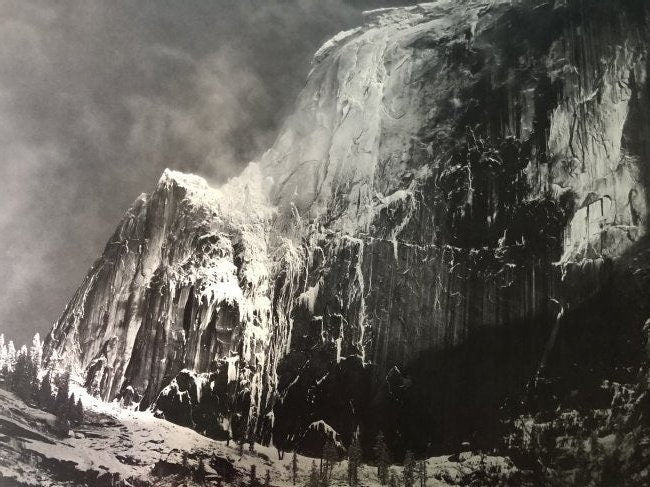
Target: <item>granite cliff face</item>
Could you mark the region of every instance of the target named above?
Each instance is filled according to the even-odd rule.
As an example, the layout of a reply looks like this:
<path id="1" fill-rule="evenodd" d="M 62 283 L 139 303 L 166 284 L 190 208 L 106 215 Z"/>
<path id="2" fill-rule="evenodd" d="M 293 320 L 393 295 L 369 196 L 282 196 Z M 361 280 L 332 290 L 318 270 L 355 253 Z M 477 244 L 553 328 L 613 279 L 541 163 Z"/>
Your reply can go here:
<path id="1" fill-rule="evenodd" d="M 583 1 L 441 1 L 418 6 L 368 12 L 363 26 L 336 36 L 318 51 L 306 87 L 271 150 L 223 188 L 212 189 L 199 177 L 166 171 L 154 192 L 137 199 L 47 339 L 46 351 L 51 360 L 63 360 L 84 375 L 88 389 L 107 400 L 127 395 L 168 418 L 214 436 L 256 437 L 283 447 L 317 448 L 324 435 L 346 444 L 359 427 L 362 441 L 370 443 L 381 428 L 394 449 L 437 450 L 470 439 L 479 443 L 498 436 L 503 403 L 515 401 L 546 377 L 562 375 L 564 365 L 601 352 L 612 332 L 622 338 L 618 355 L 639 363 L 646 304 L 620 286 L 635 269 L 622 270 L 617 262 L 629 262 L 645 242 L 648 140 L 647 29 L 648 12 L 645 2 Z M 607 327 L 617 317 L 594 314 L 593 299 L 627 304 L 629 311 L 616 328 Z M 565 347 L 574 346 L 588 314 L 601 334 L 571 355 Z M 613 357 L 593 380 L 625 364 Z"/>

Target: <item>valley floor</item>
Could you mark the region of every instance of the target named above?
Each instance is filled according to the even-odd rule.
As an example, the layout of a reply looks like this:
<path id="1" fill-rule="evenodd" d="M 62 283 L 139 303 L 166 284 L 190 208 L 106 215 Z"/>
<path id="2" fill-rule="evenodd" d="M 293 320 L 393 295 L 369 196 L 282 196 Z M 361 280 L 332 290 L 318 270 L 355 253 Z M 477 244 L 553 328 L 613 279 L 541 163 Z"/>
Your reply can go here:
<path id="1" fill-rule="evenodd" d="M 86 411 L 84 423 L 65 437 L 56 434 L 54 416 L 26 404 L 11 393 L 0 389 L 0 487 L 72 485 L 109 486 L 115 485 L 134 486 L 251 485 L 250 476 L 251 465 L 255 465 L 258 485 L 263 485 L 267 470 L 273 486 L 292 486 L 291 452 L 279 461 L 276 449 L 256 445 L 253 453 L 246 448 L 240 457 L 237 445 L 209 439 L 191 430 L 154 417 L 150 413 L 125 410 L 114 404 L 103 403 L 87 395 L 82 396 Z M 427 461 L 427 487 L 465 484 L 476 471 L 489 470 L 506 473 L 513 468 L 505 458 L 473 455 L 468 453 L 460 456 L 459 461 L 452 461 L 447 457 L 435 457 Z M 298 455 L 299 472 L 296 485 L 306 485 L 313 459 Z M 331 486 L 347 486 L 347 463 L 343 460 L 334 469 Z M 362 466 L 360 486 L 378 485 L 375 467 Z M 205 477 L 199 479 L 194 475 L 201 458 L 205 467 Z M 401 467 L 393 466 L 394 472 L 401 477 Z M 83 394 L 82 390 L 75 390 L 75 395 Z"/>

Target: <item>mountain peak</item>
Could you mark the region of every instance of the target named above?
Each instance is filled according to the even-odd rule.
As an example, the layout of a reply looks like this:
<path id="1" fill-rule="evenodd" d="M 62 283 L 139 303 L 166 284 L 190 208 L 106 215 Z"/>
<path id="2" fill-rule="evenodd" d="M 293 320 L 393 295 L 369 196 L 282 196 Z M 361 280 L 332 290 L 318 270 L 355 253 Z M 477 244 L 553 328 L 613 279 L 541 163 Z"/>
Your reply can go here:
<path id="1" fill-rule="evenodd" d="M 215 189 L 202 177 L 165 170 L 154 193 L 127 216 L 47 341 L 52 350 L 71 349 L 86 369 L 89 389 L 110 400 L 130 386 L 148 405 L 174 420 L 188 421 L 196 411 L 196 427 L 218 436 L 249 431 L 287 451 L 320 420 L 347 441 L 361 428 L 365 439 L 377 434 L 361 415 L 384 418 L 388 436 L 413 444 L 460 443 L 486 429 L 481 417 L 495 417 L 502 396 L 517 397 L 531 378 L 527 373 L 558 358 L 546 350 L 558 339 L 570 350 L 571 336 L 552 336 L 561 319 L 587 323 L 576 311 L 608 281 L 600 264 L 633 249 L 646 228 L 646 193 L 642 167 L 646 135 L 645 126 L 648 101 L 633 80 L 646 80 L 647 37 L 637 11 L 616 2 L 604 2 L 593 12 L 574 2 L 571 13 L 555 8 L 556 2 L 443 1 L 412 7 L 379 10 L 366 14 L 366 25 L 338 35 L 321 49 L 294 113 L 287 119 L 273 147 L 236 177 Z M 598 57 L 584 46 L 598 32 Z M 174 412 L 174 390 L 189 400 Z M 449 426 L 443 439 L 435 426 L 441 420 Z M 169 398 L 158 396 L 178 376 Z M 602 329 L 617 333 L 621 326 L 603 322 Z M 590 264 L 571 267 L 577 256 Z M 207 375 L 189 377 L 183 368 Z M 565 271 L 555 265 L 565 255 Z M 580 283 L 572 291 L 566 279 Z M 491 367 L 476 365 L 477 356 Z"/>
<path id="2" fill-rule="evenodd" d="M 163 186 L 171 183 L 175 183 L 180 186 L 183 187 L 202 190 L 207 190 L 209 187 L 207 181 L 202 177 L 194 174 L 181 172 L 179 171 L 166 168 L 159 179 L 158 186 Z"/>

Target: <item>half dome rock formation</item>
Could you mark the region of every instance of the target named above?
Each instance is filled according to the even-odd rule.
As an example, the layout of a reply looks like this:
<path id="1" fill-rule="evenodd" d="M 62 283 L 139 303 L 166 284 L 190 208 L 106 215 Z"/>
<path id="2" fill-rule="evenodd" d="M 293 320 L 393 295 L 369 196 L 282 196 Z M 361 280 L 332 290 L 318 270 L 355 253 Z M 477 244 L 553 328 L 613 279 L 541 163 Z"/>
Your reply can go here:
<path id="1" fill-rule="evenodd" d="M 444 1 L 368 12 L 363 26 L 335 36 L 316 53 L 307 84 L 272 148 L 238 177 L 216 190 L 199 177 L 166 171 L 154 192 L 137 199 L 48 337 L 45 354 L 82 372 L 89 390 L 109 401 L 126 392 L 168 419 L 188 425 L 213 436 L 254 437 L 283 448 L 317 448 L 313 426 L 345 445 L 357 430 L 369 445 L 380 429 L 394 449 L 449 450 L 464 441 L 489 442 L 501 433 L 504 405 L 542 396 L 542 384 L 553 384 L 558 403 L 581 382 L 575 367 L 590 362 L 590 387 L 643 360 L 642 328 L 648 308 L 641 274 L 630 264 L 645 245 L 650 130 L 647 76 L 648 7 L 643 0 Z M 616 354 L 607 348 L 615 337 Z"/>

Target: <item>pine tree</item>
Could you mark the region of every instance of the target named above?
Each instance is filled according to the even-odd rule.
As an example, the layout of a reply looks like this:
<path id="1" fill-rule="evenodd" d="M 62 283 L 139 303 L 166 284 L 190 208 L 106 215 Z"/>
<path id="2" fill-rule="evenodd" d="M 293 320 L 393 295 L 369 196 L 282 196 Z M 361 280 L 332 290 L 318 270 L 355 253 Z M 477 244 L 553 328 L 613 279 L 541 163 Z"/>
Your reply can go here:
<path id="1" fill-rule="evenodd" d="M 377 476 L 381 485 L 386 485 L 388 482 L 388 471 L 390 463 L 390 457 L 388 448 L 385 442 L 383 433 L 380 431 L 377 436 L 376 443 L 374 449 L 375 457 L 377 464 Z"/>
<path id="2" fill-rule="evenodd" d="M 56 375 L 54 379 L 54 384 L 58 390 L 62 388 L 66 388 L 69 393 L 70 372 L 67 368 L 65 371 Z"/>
<path id="3" fill-rule="evenodd" d="M 256 465 L 252 464 L 250 467 L 250 478 L 249 483 L 251 487 L 253 487 L 257 485 L 256 469 Z"/>
<path id="4" fill-rule="evenodd" d="M 359 443 L 358 438 L 355 437 L 352 442 L 348 450 L 348 482 L 351 487 L 354 487 L 358 485 L 358 477 L 361 460 L 361 449 Z"/>
<path id="5" fill-rule="evenodd" d="M 418 476 L 420 483 L 420 487 L 426 487 L 427 477 L 427 467 L 426 460 L 422 460 L 418 462 Z"/>
<path id="6" fill-rule="evenodd" d="M 399 480 L 398 476 L 394 470 L 390 470 L 389 481 L 389 486 L 392 487 L 399 487 Z"/>
<path id="7" fill-rule="evenodd" d="M 48 371 L 41 382 L 38 394 L 38 403 L 41 408 L 46 411 L 53 411 L 53 396 L 51 380 L 51 373 L 52 372 Z"/>
<path id="8" fill-rule="evenodd" d="M 264 484 L 264 487 L 270 487 L 271 485 L 271 481 L 270 470 L 268 469 L 267 468 L 266 472 Z"/>
<path id="9" fill-rule="evenodd" d="M 27 373 L 25 381 L 25 389 L 29 388 L 29 400 L 33 401 L 37 401 L 38 393 L 40 384 L 38 378 L 40 368 L 38 364 L 34 361 L 35 357 L 30 354 L 27 361 Z"/>
<path id="10" fill-rule="evenodd" d="M 331 479 L 332 473 L 335 466 L 338 461 L 338 451 L 334 443 L 330 438 L 325 445 L 323 454 L 325 462 L 324 471 L 324 478 L 328 481 Z"/>
<path id="11" fill-rule="evenodd" d="M 76 423 L 76 403 L 74 394 L 71 394 L 68 399 L 66 410 L 66 416 L 71 423 Z"/>
<path id="12" fill-rule="evenodd" d="M 26 347 L 22 347 L 17 357 L 14 369 L 11 375 L 11 388 L 20 398 L 27 402 L 32 400 L 35 392 L 35 386 L 37 376 L 35 368 L 31 361 L 31 358 L 27 351 Z"/>
<path id="13" fill-rule="evenodd" d="M 10 372 L 8 377 L 9 381 L 9 388 L 20 397 L 23 397 L 19 391 L 21 386 L 24 382 L 27 372 L 26 367 L 26 357 L 22 354 L 19 353 L 17 357 L 13 368 Z"/>
<path id="14" fill-rule="evenodd" d="M 403 466 L 403 479 L 404 487 L 413 487 L 415 475 L 415 461 L 413 455 L 411 451 L 407 451 L 405 455 Z"/>
<path id="15" fill-rule="evenodd" d="M 54 406 L 54 413 L 56 416 L 56 429 L 63 435 L 67 435 L 70 429 L 70 425 L 71 419 L 70 415 L 71 411 L 70 407 L 69 388 L 69 373 L 66 373 L 61 376 L 57 377 L 58 388 Z"/>
<path id="16" fill-rule="evenodd" d="M 75 421 L 79 424 L 83 424 L 85 415 L 83 405 L 80 397 L 77 401 L 75 408 Z"/>
<path id="17" fill-rule="evenodd" d="M 307 487 L 319 487 L 320 481 L 320 477 L 319 470 L 316 464 L 315 460 L 313 460 L 310 475 L 308 481 Z"/>
<path id="18" fill-rule="evenodd" d="M 67 419 L 68 406 L 69 388 L 70 375 L 68 371 L 57 377 L 56 384 L 57 382 L 57 391 L 55 403 L 55 414 L 63 419 L 63 418 Z"/>
<path id="19" fill-rule="evenodd" d="M 11 379 L 11 370 L 10 372 L 8 363 L 5 363 L 0 370 L 0 378 L 2 378 L 4 385 L 5 388 L 9 390 L 11 387 L 11 383 L 10 385 Z"/>
<path id="20" fill-rule="evenodd" d="M 319 485 L 322 487 L 328 487 L 330 483 L 330 480 L 328 476 L 328 469 L 327 467 L 323 468 L 322 466 L 320 471 L 319 478 Z"/>
<path id="21" fill-rule="evenodd" d="M 298 462 L 297 455 L 296 451 L 293 452 L 292 461 L 292 477 L 293 485 L 295 485 L 298 471 Z"/>

